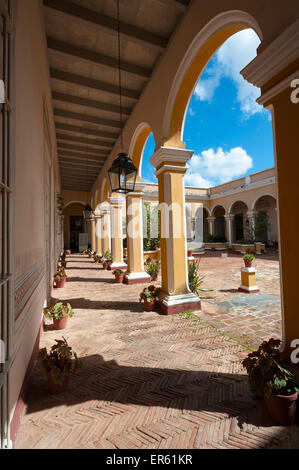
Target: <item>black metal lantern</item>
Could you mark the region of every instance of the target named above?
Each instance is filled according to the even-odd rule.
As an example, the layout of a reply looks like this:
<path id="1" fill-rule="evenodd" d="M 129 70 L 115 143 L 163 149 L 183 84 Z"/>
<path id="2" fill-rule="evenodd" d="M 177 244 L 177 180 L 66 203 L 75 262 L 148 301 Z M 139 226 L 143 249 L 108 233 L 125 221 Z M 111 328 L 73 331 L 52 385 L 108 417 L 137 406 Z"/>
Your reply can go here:
<path id="1" fill-rule="evenodd" d="M 117 157 L 114 161 L 111 167 L 108 171 L 109 180 L 111 192 L 116 192 L 125 194 L 134 190 L 136 180 L 137 170 L 132 161 L 130 157 L 125 153 L 119 153 Z"/>
<path id="2" fill-rule="evenodd" d="M 83 210 L 83 215 L 85 220 L 89 220 L 92 219 L 93 215 L 93 211 L 90 205 L 88 204 L 87 203 Z"/>
<path id="3" fill-rule="evenodd" d="M 122 112 L 122 96 L 121 73 L 120 41 L 120 15 L 119 0 L 117 0 L 117 9 L 118 53 L 118 65 L 119 87 L 119 97 L 120 119 L 120 147 L 121 153 L 119 153 L 108 172 L 110 187 L 111 192 L 123 193 L 127 193 L 134 190 L 136 180 L 137 170 L 128 154 L 123 151 L 123 142 L 122 129 L 123 125 Z"/>

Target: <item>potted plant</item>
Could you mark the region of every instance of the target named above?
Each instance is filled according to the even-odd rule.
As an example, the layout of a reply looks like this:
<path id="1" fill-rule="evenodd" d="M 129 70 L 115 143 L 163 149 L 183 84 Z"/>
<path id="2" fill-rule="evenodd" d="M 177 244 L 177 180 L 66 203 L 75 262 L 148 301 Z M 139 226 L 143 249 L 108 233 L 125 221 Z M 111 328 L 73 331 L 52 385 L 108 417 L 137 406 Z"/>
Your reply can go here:
<path id="1" fill-rule="evenodd" d="M 159 300 L 159 295 L 162 289 L 158 288 L 157 289 L 154 285 L 150 285 L 146 287 L 145 287 L 141 293 L 140 294 L 139 300 L 140 302 L 144 301 L 144 306 L 146 311 L 153 311 Z"/>
<path id="2" fill-rule="evenodd" d="M 188 259 L 190 257 L 192 257 L 192 254 L 193 250 L 192 249 L 188 249 L 187 252 Z"/>
<path id="3" fill-rule="evenodd" d="M 198 294 L 198 291 L 209 292 L 213 290 L 211 289 L 205 289 L 201 287 L 203 283 L 204 275 L 202 276 L 199 275 L 199 267 L 200 259 L 197 259 L 195 262 L 191 262 L 188 267 L 188 281 L 189 289 L 190 289 L 192 293 Z"/>
<path id="4" fill-rule="evenodd" d="M 293 374 L 285 363 L 281 361 L 280 356 L 279 347 L 282 342 L 278 339 L 271 338 L 270 340 L 262 342 L 257 351 L 251 352 L 242 362 L 243 367 L 246 368 L 250 382 L 255 389 L 258 395 L 264 398 L 268 410 L 274 420 L 283 425 L 291 425 L 295 423 L 296 415 L 296 402 L 298 398 L 299 389 L 295 382 Z"/>
<path id="5" fill-rule="evenodd" d="M 53 306 L 45 307 L 43 310 L 45 317 L 49 320 L 53 320 L 54 329 L 57 330 L 65 329 L 67 324 L 67 321 L 70 316 L 70 318 L 74 315 L 74 311 L 72 309 L 71 305 L 68 303 L 58 302 Z"/>
<path id="6" fill-rule="evenodd" d="M 94 261 L 99 263 L 101 261 L 102 257 L 101 255 L 97 254 L 95 254 L 94 257 Z"/>
<path id="7" fill-rule="evenodd" d="M 146 263 L 145 268 L 147 273 L 151 276 L 151 280 L 153 281 L 157 281 L 158 276 L 160 269 L 160 260 L 155 260 L 157 261 L 152 261 L 148 263 Z"/>
<path id="8" fill-rule="evenodd" d="M 71 250 L 67 249 L 65 249 L 64 252 L 66 255 L 70 255 L 71 254 Z"/>
<path id="9" fill-rule="evenodd" d="M 109 251 L 105 251 L 103 254 L 103 260 L 102 265 L 103 263 L 103 269 L 107 270 L 109 267 L 109 262 L 111 265 L 112 259 L 112 257 L 110 252 Z M 111 270 L 111 267 L 110 268 Z"/>
<path id="10" fill-rule="evenodd" d="M 245 266 L 245 267 L 250 268 L 252 266 L 252 262 L 255 260 L 255 256 L 254 255 L 250 253 L 245 253 L 247 254 L 244 254 L 243 258 Z"/>
<path id="11" fill-rule="evenodd" d="M 117 283 L 121 283 L 123 282 L 124 272 L 124 271 L 120 269 L 117 269 L 113 271 L 113 276 L 114 274 Z"/>
<path id="12" fill-rule="evenodd" d="M 58 265 L 57 270 L 54 276 L 54 280 L 57 288 L 63 288 L 65 285 L 67 276 L 66 274 L 65 267 L 61 266 L 59 267 Z"/>
<path id="13" fill-rule="evenodd" d="M 67 385 L 70 373 L 76 374 L 82 363 L 78 359 L 77 355 L 68 344 L 65 338 L 61 340 L 55 340 L 56 344 L 52 345 L 48 353 L 47 348 L 40 348 L 38 355 L 38 361 L 46 372 L 48 380 L 49 391 L 53 394 L 62 392 Z"/>

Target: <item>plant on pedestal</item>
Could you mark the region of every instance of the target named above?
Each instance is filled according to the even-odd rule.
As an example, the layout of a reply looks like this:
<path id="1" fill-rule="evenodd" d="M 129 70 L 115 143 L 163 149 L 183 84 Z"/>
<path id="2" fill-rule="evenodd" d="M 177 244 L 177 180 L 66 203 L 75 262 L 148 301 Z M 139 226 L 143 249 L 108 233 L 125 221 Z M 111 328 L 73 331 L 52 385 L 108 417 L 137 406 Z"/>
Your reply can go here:
<path id="1" fill-rule="evenodd" d="M 249 267 L 248 268 L 252 266 L 253 261 L 255 261 L 255 259 L 256 259 L 254 255 L 250 253 L 245 253 L 247 254 L 244 254 L 243 258 L 245 266 L 245 267 Z"/>
<path id="2" fill-rule="evenodd" d="M 54 330 L 58 330 L 66 328 L 67 321 L 70 316 L 70 318 L 74 315 L 74 311 L 69 303 L 58 302 L 53 306 L 46 307 L 42 310 L 45 316 L 48 320 L 53 320 Z"/>
<path id="3" fill-rule="evenodd" d="M 295 423 L 296 415 L 296 402 L 298 398 L 299 387 L 295 382 L 294 376 L 289 369 L 288 365 L 281 360 L 280 356 L 279 347 L 282 342 L 278 339 L 271 338 L 270 340 L 262 342 L 257 351 L 251 352 L 242 362 L 243 367 L 246 368 L 250 382 L 258 395 L 264 398 L 268 410 L 274 419 L 282 425 L 290 425 Z"/>
<path id="4" fill-rule="evenodd" d="M 46 372 L 48 379 L 48 384 L 50 393 L 60 393 L 67 385 L 70 373 L 76 374 L 83 364 L 79 361 L 77 355 L 68 344 L 65 338 L 61 340 L 55 340 L 56 344 L 52 345 L 48 353 L 47 348 L 40 348 L 38 355 L 38 361 Z"/>

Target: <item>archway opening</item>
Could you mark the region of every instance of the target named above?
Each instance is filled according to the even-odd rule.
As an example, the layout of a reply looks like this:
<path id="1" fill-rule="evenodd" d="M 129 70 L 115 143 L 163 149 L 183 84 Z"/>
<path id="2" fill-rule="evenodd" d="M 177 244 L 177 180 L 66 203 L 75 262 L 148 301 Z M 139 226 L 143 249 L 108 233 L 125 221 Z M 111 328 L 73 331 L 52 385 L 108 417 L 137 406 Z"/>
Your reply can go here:
<path id="1" fill-rule="evenodd" d="M 248 233 L 247 235 L 248 223 L 248 219 L 247 215 L 248 209 L 247 205 L 242 201 L 237 201 L 232 205 L 230 213 L 234 216 L 233 221 L 233 241 L 237 243 L 244 243 L 247 241 Z"/>
<path id="2" fill-rule="evenodd" d="M 67 205 L 64 211 L 64 248 L 69 248 L 73 252 L 79 252 L 79 241 L 80 233 L 84 233 L 84 219 L 83 214 L 84 204 L 79 202 L 75 202 Z"/>
<path id="3" fill-rule="evenodd" d="M 274 197 L 270 195 L 261 196 L 256 202 L 253 209 L 255 213 L 255 234 L 256 240 L 277 247 L 278 243 L 278 235 L 277 216 L 276 201 Z"/>
<path id="4" fill-rule="evenodd" d="M 224 215 L 225 215 L 225 209 L 221 206 L 220 205 L 215 207 L 212 213 L 212 216 L 215 217 L 214 228 L 214 237 L 215 241 L 224 242 L 226 242 L 226 227 Z"/>

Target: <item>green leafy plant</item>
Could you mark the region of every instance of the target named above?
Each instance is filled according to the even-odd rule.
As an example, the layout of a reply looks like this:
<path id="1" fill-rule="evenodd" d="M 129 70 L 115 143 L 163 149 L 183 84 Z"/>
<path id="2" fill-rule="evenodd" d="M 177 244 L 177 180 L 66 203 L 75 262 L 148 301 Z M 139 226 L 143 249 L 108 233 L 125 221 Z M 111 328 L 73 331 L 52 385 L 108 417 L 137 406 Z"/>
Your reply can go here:
<path id="1" fill-rule="evenodd" d="M 105 251 L 103 254 L 103 260 L 104 258 L 107 262 L 108 260 L 111 261 L 112 259 L 112 255 L 109 251 Z"/>
<path id="2" fill-rule="evenodd" d="M 254 255 L 250 253 L 247 253 L 243 255 L 243 258 L 244 260 L 248 260 L 252 262 L 256 259 Z"/>
<path id="3" fill-rule="evenodd" d="M 272 394 L 290 395 L 296 392 L 299 392 L 299 388 L 295 383 L 293 375 L 286 365 L 281 361 L 280 356 L 279 347 L 282 342 L 278 339 L 271 338 L 270 340 L 262 342 L 257 351 L 251 352 L 242 362 L 243 367 L 246 368 L 250 381 L 259 396 L 269 396 Z"/>
<path id="4" fill-rule="evenodd" d="M 102 257 L 103 256 L 99 254 L 95 254 L 94 256 L 94 260 L 97 261 L 101 261 Z"/>
<path id="5" fill-rule="evenodd" d="M 62 196 L 59 194 L 58 193 L 56 197 L 57 203 L 57 210 L 59 215 L 63 215 L 64 213 L 64 204 Z"/>
<path id="6" fill-rule="evenodd" d="M 61 266 L 59 266 L 58 265 L 57 270 L 54 276 L 55 279 L 60 280 L 64 278 L 67 278 L 66 271 L 65 272 L 65 267 Z"/>
<path id="7" fill-rule="evenodd" d="M 124 274 L 125 271 L 124 271 L 120 269 L 117 269 L 112 272 L 113 275 L 117 275 Z"/>
<path id="8" fill-rule="evenodd" d="M 75 313 L 73 310 L 70 304 L 69 303 L 57 302 L 54 306 L 46 307 L 43 310 L 45 317 L 49 320 L 58 320 L 62 318 L 66 315 L 69 315 L 70 319 L 74 314 Z"/>
<path id="9" fill-rule="evenodd" d="M 51 373 L 56 384 L 62 384 L 64 377 L 72 372 L 76 374 L 78 370 L 82 367 L 82 362 L 78 359 L 77 355 L 68 344 L 64 336 L 62 340 L 55 340 L 56 344 L 52 345 L 48 353 L 47 348 L 40 348 L 38 355 L 38 361 L 47 373 Z"/>
<path id="10" fill-rule="evenodd" d="M 150 285 L 146 287 L 145 287 L 141 293 L 140 294 L 139 300 L 140 302 L 144 301 L 149 302 L 158 301 L 160 296 L 161 290 L 161 288 L 159 287 L 155 287 L 154 285 Z"/>
<path id="11" fill-rule="evenodd" d="M 85 249 L 82 251 L 82 254 L 88 254 L 92 253 L 91 249 L 89 248 Z"/>
<path id="12" fill-rule="evenodd" d="M 152 280 L 159 274 L 161 264 L 159 259 L 154 261 L 150 261 L 150 262 L 145 264 L 145 268 L 147 273 L 150 275 Z"/>
<path id="13" fill-rule="evenodd" d="M 200 276 L 199 273 L 199 265 L 200 261 L 198 258 L 196 261 L 189 263 L 188 272 L 188 277 L 189 287 L 192 293 L 198 294 L 198 291 L 202 291 L 207 292 L 212 291 L 212 289 L 205 289 L 201 287 L 203 283 L 203 280 L 205 276 Z"/>

